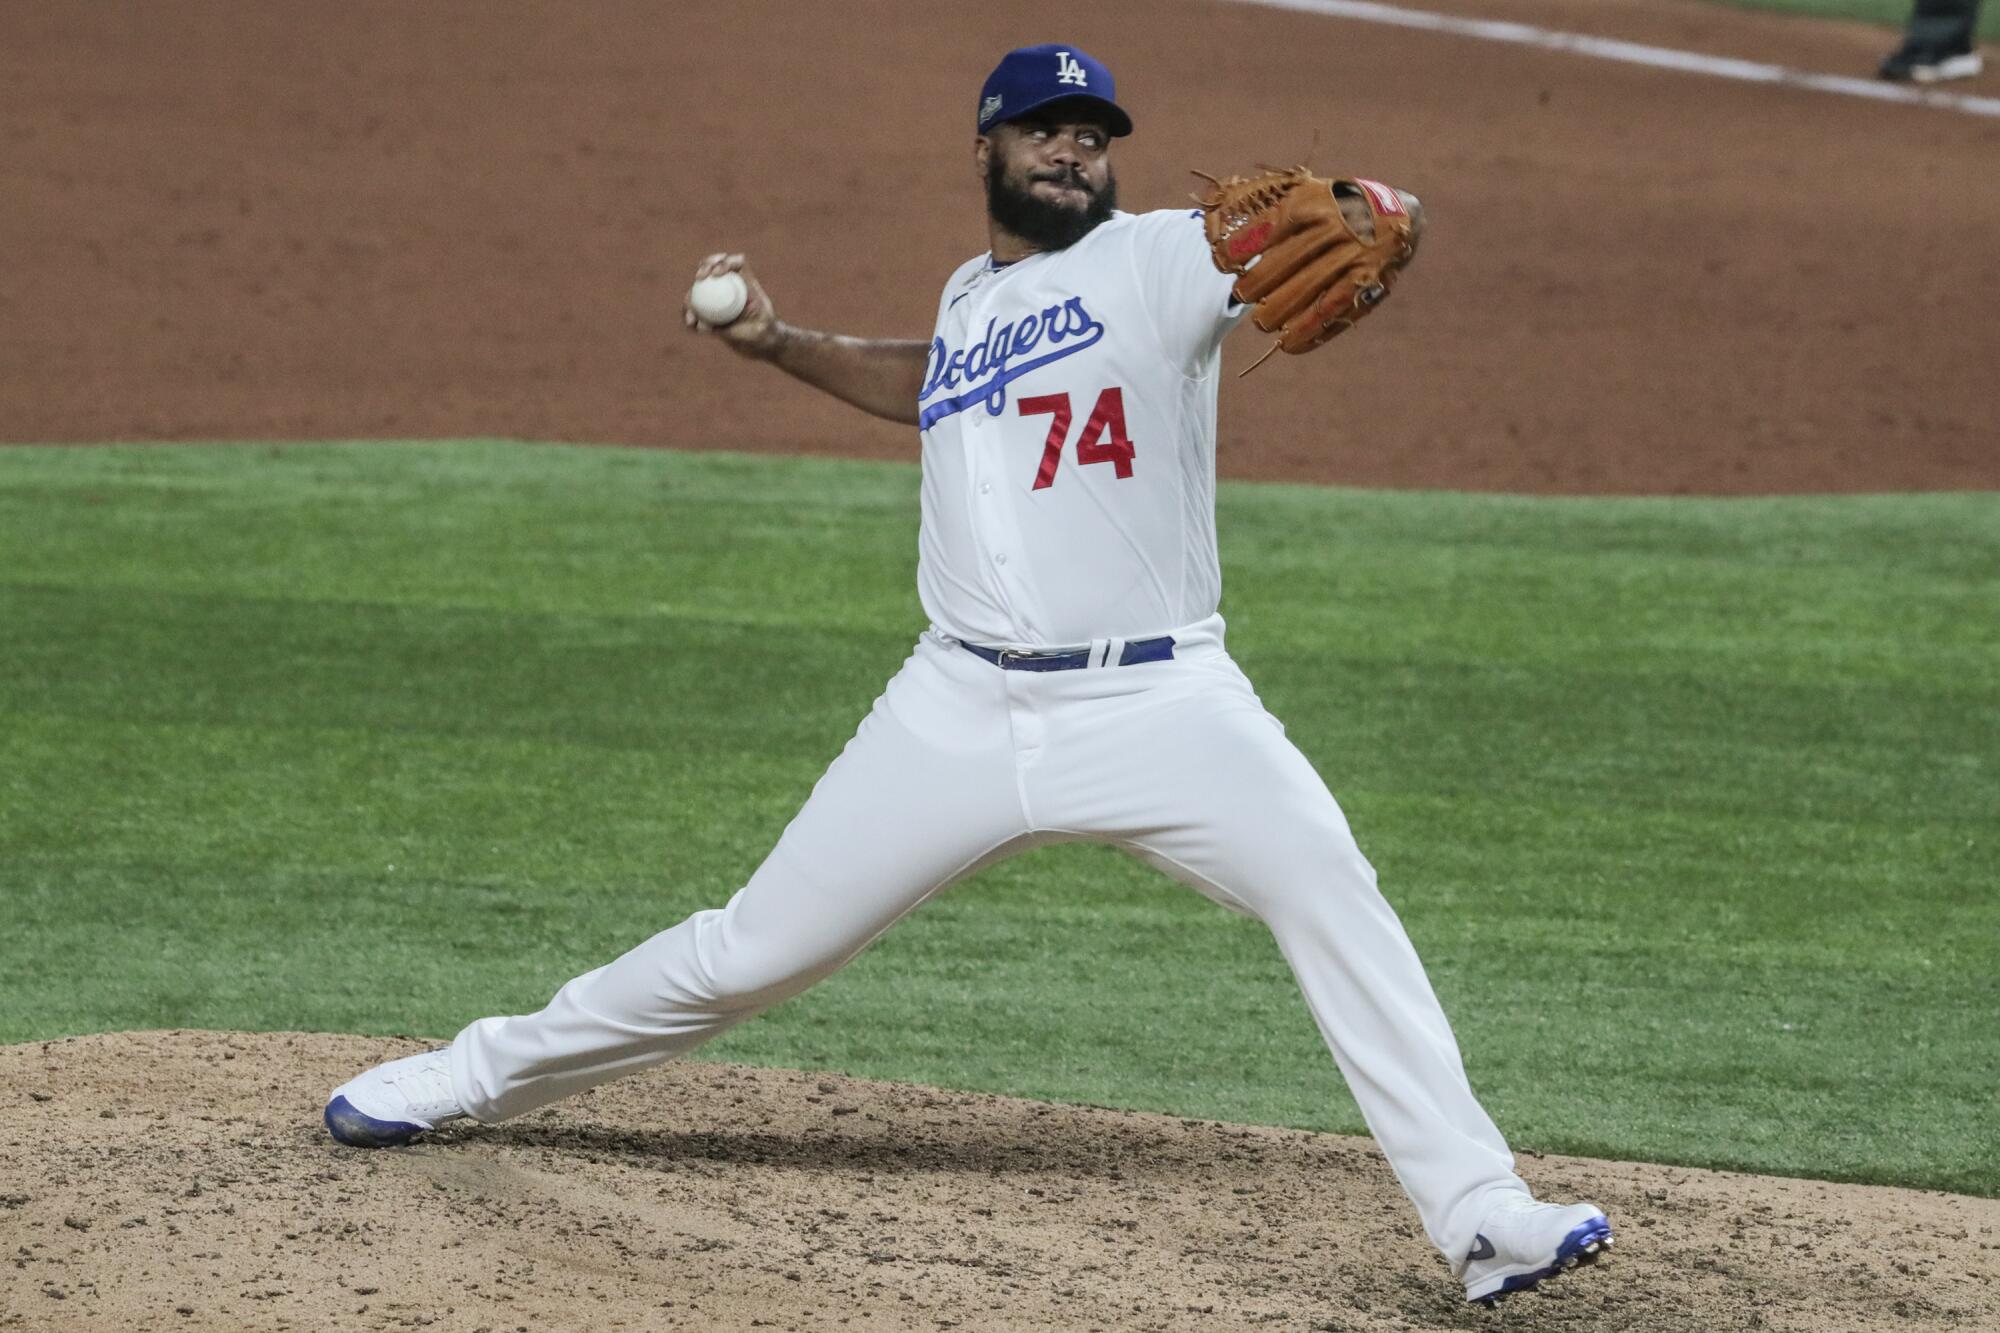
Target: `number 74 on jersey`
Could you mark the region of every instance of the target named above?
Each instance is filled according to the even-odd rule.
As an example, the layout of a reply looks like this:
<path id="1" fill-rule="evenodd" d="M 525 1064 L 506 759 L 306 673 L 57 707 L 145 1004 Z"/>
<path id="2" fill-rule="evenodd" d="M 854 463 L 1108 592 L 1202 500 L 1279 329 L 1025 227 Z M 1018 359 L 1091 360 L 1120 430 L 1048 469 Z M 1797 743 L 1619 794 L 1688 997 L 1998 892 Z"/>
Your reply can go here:
<path id="1" fill-rule="evenodd" d="M 1133 476 L 1134 445 L 1128 435 L 1121 388 L 1114 386 L 1101 391 L 1076 441 L 1077 464 L 1113 463 L 1118 480 Z M 1048 414 L 1052 418 L 1039 467 L 1031 489 L 1039 490 L 1053 485 L 1073 418 L 1070 394 L 1064 393 L 1021 398 L 1017 409 L 1022 416 Z"/>

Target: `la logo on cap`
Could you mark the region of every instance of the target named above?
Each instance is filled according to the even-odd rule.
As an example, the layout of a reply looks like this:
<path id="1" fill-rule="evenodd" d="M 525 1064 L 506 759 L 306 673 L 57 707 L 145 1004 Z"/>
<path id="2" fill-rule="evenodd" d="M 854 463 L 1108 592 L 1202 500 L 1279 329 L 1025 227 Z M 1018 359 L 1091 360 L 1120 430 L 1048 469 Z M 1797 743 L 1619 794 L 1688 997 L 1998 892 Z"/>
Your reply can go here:
<path id="1" fill-rule="evenodd" d="M 1087 87 L 1087 75 L 1080 63 L 1073 59 L 1068 51 L 1057 51 L 1059 68 L 1057 82 L 1082 87 Z"/>

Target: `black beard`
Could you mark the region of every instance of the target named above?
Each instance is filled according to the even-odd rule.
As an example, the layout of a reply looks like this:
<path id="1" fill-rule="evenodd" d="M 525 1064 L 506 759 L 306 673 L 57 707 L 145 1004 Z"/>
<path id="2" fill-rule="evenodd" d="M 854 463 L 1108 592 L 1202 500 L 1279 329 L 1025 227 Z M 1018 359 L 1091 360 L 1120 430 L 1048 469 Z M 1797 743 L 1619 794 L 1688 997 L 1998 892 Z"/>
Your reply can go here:
<path id="1" fill-rule="evenodd" d="M 986 178 L 988 211 L 994 223 L 1041 251 L 1056 251 L 1070 247 L 1111 216 L 1117 205 L 1116 180 L 1109 173 L 1102 191 L 1092 191 L 1088 184 L 1072 172 L 1071 181 L 1089 194 L 1089 202 L 1082 208 L 1053 203 L 1008 183 L 1002 161 L 997 154 L 990 159 Z"/>

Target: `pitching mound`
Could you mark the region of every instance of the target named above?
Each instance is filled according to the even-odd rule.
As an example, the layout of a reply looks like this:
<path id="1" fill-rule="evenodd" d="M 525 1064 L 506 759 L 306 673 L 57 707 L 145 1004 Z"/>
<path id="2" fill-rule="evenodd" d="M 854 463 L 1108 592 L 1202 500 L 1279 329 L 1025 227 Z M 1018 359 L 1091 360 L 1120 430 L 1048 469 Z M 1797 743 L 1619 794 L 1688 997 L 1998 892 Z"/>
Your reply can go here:
<path id="1" fill-rule="evenodd" d="M 113 1034 L 0 1049 L 0 1238 L 14 1263 L 0 1273 L 0 1327 L 37 1329 L 614 1328 L 1319 1329 L 1487 1328 L 1633 1330 L 1993 1328 L 2000 1319 L 2000 1201 L 1557 1157 L 1525 1158 L 1525 1175 L 1544 1192 L 1600 1201 L 1621 1228 L 1617 1251 L 1604 1263 L 1489 1313 L 1467 1308 L 1367 1140 L 1046 1104 L 798 1072 L 677 1064 L 500 1128 L 463 1127 L 415 1149 L 363 1153 L 334 1147 L 317 1125 L 322 1092 L 366 1063 L 419 1048 L 414 1042 L 323 1035 L 173 1032 Z"/>

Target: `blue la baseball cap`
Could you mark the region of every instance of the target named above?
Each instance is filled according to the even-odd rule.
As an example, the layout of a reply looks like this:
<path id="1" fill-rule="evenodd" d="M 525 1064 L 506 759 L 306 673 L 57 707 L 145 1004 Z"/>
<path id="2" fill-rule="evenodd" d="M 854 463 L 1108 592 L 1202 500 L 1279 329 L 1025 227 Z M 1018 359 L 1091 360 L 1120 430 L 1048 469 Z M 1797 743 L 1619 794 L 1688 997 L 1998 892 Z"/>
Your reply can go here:
<path id="1" fill-rule="evenodd" d="M 1001 122 L 1013 120 L 1045 104 L 1068 98 L 1081 98 L 1100 103 L 1107 114 L 1107 127 L 1113 136 L 1127 136 L 1133 131 L 1130 117 L 1116 104 L 1114 83 L 1110 71 L 1101 62 L 1073 46 L 1047 44 L 1017 49 L 1004 55 L 982 87 L 977 126 L 982 135 Z"/>

